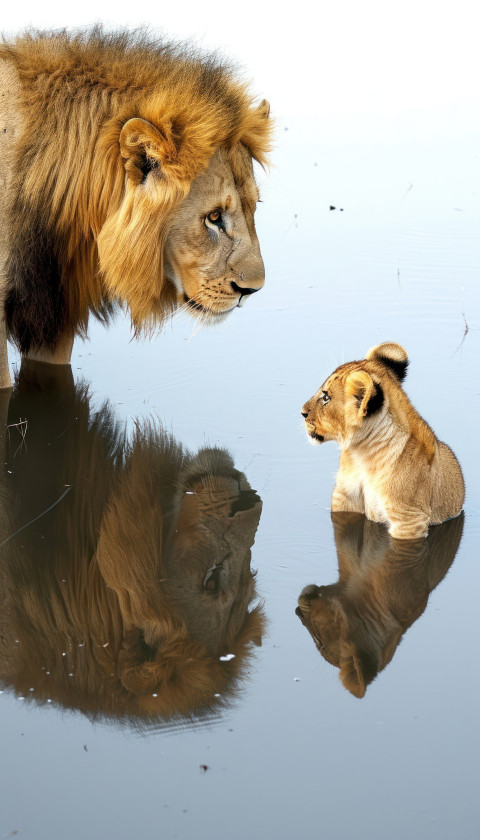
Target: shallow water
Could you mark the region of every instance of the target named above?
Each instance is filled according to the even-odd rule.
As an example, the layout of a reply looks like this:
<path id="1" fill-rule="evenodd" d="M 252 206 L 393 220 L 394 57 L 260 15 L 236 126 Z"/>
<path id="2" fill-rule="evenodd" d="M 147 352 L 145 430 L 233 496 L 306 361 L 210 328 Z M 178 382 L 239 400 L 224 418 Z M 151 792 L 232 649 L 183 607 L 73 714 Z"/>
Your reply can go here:
<path id="1" fill-rule="evenodd" d="M 76 344 L 72 361 L 73 380 L 39 392 L 28 382 L 11 403 L 9 423 L 29 420 L 24 441 L 19 427 L 10 428 L 1 540 L 24 528 L 2 547 L 2 584 L 22 593 L 22 603 L 46 605 L 15 640 L 4 634 L 2 660 L 10 668 L 0 697 L 2 758 L 0 836 L 92 838 L 289 838 L 311 830 L 332 838 L 474 838 L 478 824 L 478 559 L 480 483 L 478 475 L 480 202 L 478 145 L 473 137 L 452 137 L 421 145 L 326 145 L 315 138 L 305 147 L 305 126 L 300 121 L 288 123 L 271 177 L 262 176 L 257 226 L 267 270 L 266 288 L 218 327 L 196 333 L 193 321 L 173 320 L 156 340 L 131 342 L 128 321 L 120 319 L 108 332 L 93 323 L 89 342 Z M 304 586 L 334 584 L 345 543 L 330 517 L 329 502 L 339 455 L 334 444 L 310 448 L 301 424 L 300 407 L 338 363 L 362 357 L 369 347 L 386 339 L 400 342 L 412 360 L 405 386 L 415 406 L 460 458 L 467 486 L 464 522 L 434 530 L 424 554 L 408 558 L 415 584 L 404 570 L 404 639 L 360 700 L 343 687 L 336 667 L 323 660 L 294 610 Z M 243 611 L 263 604 L 248 645 L 223 665 L 222 687 L 208 704 L 164 694 L 159 716 L 150 686 L 134 709 L 107 667 L 122 643 L 113 619 L 115 596 L 102 584 L 107 613 L 100 636 L 89 613 L 79 584 L 97 545 L 101 518 L 119 487 L 134 489 L 119 514 L 118 528 L 133 509 L 142 534 L 128 556 L 136 552 L 163 517 L 171 525 L 180 478 L 174 471 L 169 492 L 149 508 L 141 499 L 166 443 L 161 428 L 192 455 L 210 446 L 225 449 L 242 475 L 229 484 L 217 460 L 207 468 L 220 482 L 210 489 L 210 533 L 243 564 L 254 536 L 251 565 L 258 575 L 235 583 Z M 385 532 L 354 523 L 346 544 L 361 563 L 384 568 Z M 139 439 L 149 442 L 133 482 L 122 435 Z M 41 662 L 49 648 L 37 628 L 48 623 L 61 661 Z M 155 590 L 165 610 L 161 580 L 152 559 L 144 599 Z M 233 652 L 222 641 L 209 630 L 212 659 Z M 81 665 L 82 643 L 89 647 L 99 671 Z M 263 505 L 252 494 L 240 514 L 230 506 L 254 487 Z M 197 635 L 191 590 L 182 608 Z M 44 671 L 58 669 L 50 696 Z M 29 663 L 19 677 L 22 644 Z M 62 622 L 73 611 L 77 617 L 66 631 Z M 246 521 L 233 539 L 233 523 Z M 67 650 L 58 648 L 63 626 Z"/>

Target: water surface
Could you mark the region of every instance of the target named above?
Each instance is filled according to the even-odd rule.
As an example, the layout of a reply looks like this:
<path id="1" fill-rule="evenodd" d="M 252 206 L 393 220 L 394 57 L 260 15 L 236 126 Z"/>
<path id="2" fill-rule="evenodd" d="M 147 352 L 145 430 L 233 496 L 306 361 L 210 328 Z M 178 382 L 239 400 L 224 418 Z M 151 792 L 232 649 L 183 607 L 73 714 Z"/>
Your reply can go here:
<path id="1" fill-rule="evenodd" d="M 243 611 L 231 635 L 207 633 L 212 658 L 237 654 L 219 665 L 226 676 L 211 700 L 171 696 L 158 715 L 153 696 L 139 708 L 114 709 L 125 689 L 85 672 L 88 703 L 65 680 L 51 696 L 37 673 L 30 686 L 4 677 L 1 705 L 1 836 L 92 838 L 286 838 L 311 831 L 333 838 L 473 838 L 478 832 L 478 639 L 479 445 L 479 172 L 478 137 L 447 137 L 422 145 L 331 145 L 320 141 L 299 121 L 288 124 L 271 177 L 260 176 L 262 196 L 257 225 L 267 270 L 266 288 L 217 328 L 196 332 L 194 322 L 173 319 L 156 340 L 133 342 L 126 318 L 107 331 L 93 322 L 89 342 L 75 344 L 70 380 L 40 403 L 28 389 L 11 402 L 9 423 L 29 419 L 24 441 L 20 428 L 11 428 L 3 492 L 2 540 L 53 505 L 52 509 L 5 544 L 3 558 L 26 599 L 39 586 L 47 611 L 64 581 L 44 577 L 45 570 L 77 569 L 98 549 L 98 525 L 119 487 L 136 487 L 126 511 L 139 502 L 155 457 L 129 485 L 126 443 L 149 427 L 151 452 L 159 452 L 169 434 L 176 457 L 192 458 L 217 446 L 238 475 L 234 482 L 217 460 L 208 470 L 218 478 L 216 515 L 209 520 L 221 558 L 236 515 L 242 521 L 244 581 L 235 583 Z M 416 408 L 456 453 L 464 469 L 467 491 L 464 520 L 455 531 L 429 537 L 428 556 L 408 558 L 415 580 L 402 640 L 360 700 L 341 684 L 338 668 L 323 660 L 295 611 L 300 593 L 307 585 L 331 586 L 338 578 L 339 534 L 328 509 L 339 454 L 334 443 L 312 449 L 301 426 L 300 407 L 338 363 L 362 357 L 369 347 L 389 339 L 405 346 L 411 361 L 405 387 Z M 360 562 L 382 564 L 385 533 L 378 529 L 367 538 L 357 530 L 348 544 Z M 193 638 L 205 628 L 178 574 L 175 604 L 184 596 Z M 103 676 L 110 646 L 121 645 L 113 619 L 101 627 L 113 635 L 97 640 Z M 69 656 L 92 626 L 85 603 L 80 609 Z M 33 631 L 31 667 L 42 669 L 40 642 Z M 171 494 L 159 507 L 167 519 L 178 506 Z M 4 660 L 19 662 L 8 638 L 2 639 Z M 249 619 L 252 625 L 237 650 L 224 648 L 233 645 Z M 139 640 L 133 638 L 125 656 L 140 658 Z M 244 491 L 250 494 L 242 512 L 231 508 Z M 148 521 L 154 532 L 160 517 L 154 508 Z M 158 598 L 163 598 L 160 577 L 154 571 Z M 118 603 L 105 585 L 106 604 Z M 79 647 L 69 665 L 79 667 Z M 142 663 L 153 661 L 150 648 Z"/>

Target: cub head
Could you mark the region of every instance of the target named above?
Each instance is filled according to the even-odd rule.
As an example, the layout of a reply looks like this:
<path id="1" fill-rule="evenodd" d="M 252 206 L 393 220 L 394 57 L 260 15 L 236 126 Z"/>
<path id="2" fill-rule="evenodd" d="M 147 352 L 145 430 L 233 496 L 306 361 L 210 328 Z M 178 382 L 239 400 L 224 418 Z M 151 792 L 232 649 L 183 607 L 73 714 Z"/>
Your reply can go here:
<path id="1" fill-rule="evenodd" d="M 183 134 L 171 125 L 157 126 L 144 119 L 132 118 L 121 127 L 119 145 L 122 161 L 122 184 L 116 211 L 108 215 L 97 237 L 98 256 L 103 283 L 111 297 L 123 300 L 129 307 L 135 329 L 158 322 L 179 306 L 205 323 L 222 318 L 263 286 L 265 274 L 254 222 L 254 214 L 259 195 L 253 172 L 253 158 L 265 163 L 264 148 L 270 131 L 268 103 L 262 102 L 258 108 L 250 109 L 249 124 L 240 137 L 229 139 L 213 148 L 209 144 L 201 154 L 189 139 L 186 128 Z"/>
<path id="2" fill-rule="evenodd" d="M 339 675 L 342 683 L 356 698 L 362 698 L 365 694 L 367 686 L 377 674 L 379 669 L 378 652 L 375 648 L 375 644 L 363 627 L 362 622 L 358 621 L 354 631 L 350 625 L 348 613 L 339 584 L 327 586 L 310 585 L 304 588 L 298 600 L 298 605 L 295 612 L 309 632 L 318 650 L 326 661 L 339 668 Z"/>
<path id="3" fill-rule="evenodd" d="M 408 358 L 406 352 L 399 344 L 385 343 L 370 349 L 364 360 L 347 363 L 337 368 L 325 381 L 319 390 L 304 405 L 301 411 L 310 441 L 315 444 L 330 440 L 336 440 L 342 447 L 348 445 L 357 434 L 366 428 L 367 424 L 379 418 L 388 401 L 388 396 L 392 388 L 399 389 L 408 365 Z"/>

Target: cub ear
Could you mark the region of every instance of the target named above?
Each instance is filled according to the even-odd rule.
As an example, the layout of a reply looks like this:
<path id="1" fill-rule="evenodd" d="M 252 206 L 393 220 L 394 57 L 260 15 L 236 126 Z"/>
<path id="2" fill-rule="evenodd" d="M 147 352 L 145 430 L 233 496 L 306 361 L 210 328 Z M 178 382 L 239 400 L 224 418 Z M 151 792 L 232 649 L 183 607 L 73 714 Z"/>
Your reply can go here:
<path id="1" fill-rule="evenodd" d="M 342 657 L 340 664 L 340 679 L 345 688 L 352 694 L 359 699 L 363 698 L 366 692 L 366 686 L 361 663 L 359 658 L 355 653 L 344 659 Z"/>
<path id="2" fill-rule="evenodd" d="M 374 382 L 371 376 L 366 371 L 358 370 L 353 372 L 347 377 L 345 385 L 347 394 L 353 396 L 359 405 L 358 417 L 369 417 L 376 412 L 382 407 L 384 400 L 384 394 L 380 384 Z"/>
<path id="3" fill-rule="evenodd" d="M 399 382 L 403 382 L 406 375 L 407 369 L 409 362 L 407 353 L 403 347 L 395 343 L 387 342 L 370 348 L 366 355 L 366 360 L 373 360 L 382 364 L 394 373 Z"/>
<path id="4" fill-rule="evenodd" d="M 151 170 L 160 166 L 164 168 L 175 162 L 177 155 L 177 148 L 175 144 L 171 125 L 167 123 L 160 128 L 141 118 L 131 118 L 123 126 L 120 133 L 119 142 L 121 155 L 125 160 L 125 171 L 135 183 L 140 183 L 148 174 Z"/>
<path id="5" fill-rule="evenodd" d="M 363 698 L 366 692 L 367 687 L 373 680 L 377 676 L 379 668 L 374 653 L 359 648 L 351 642 L 348 642 L 342 646 L 340 653 L 340 678 L 343 685 L 357 698 Z"/>

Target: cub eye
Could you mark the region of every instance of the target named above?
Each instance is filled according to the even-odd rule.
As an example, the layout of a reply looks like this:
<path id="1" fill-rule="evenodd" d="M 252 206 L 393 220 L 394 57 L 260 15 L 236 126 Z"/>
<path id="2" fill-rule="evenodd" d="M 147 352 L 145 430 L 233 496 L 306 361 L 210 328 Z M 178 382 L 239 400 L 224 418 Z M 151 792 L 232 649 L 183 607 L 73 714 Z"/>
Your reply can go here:
<path id="1" fill-rule="evenodd" d="M 322 401 L 324 405 L 328 403 L 330 400 L 331 399 L 327 391 L 323 390 L 322 393 L 323 394 Z"/>
<path id="2" fill-rule="evenodd" d="M 221 230 L 225 231 L 225 226 L 221 210 L 217 209 L 208 214 L 205 218 L 205 222 L 206 226 L 211 228 L 214 227 Z"/>

